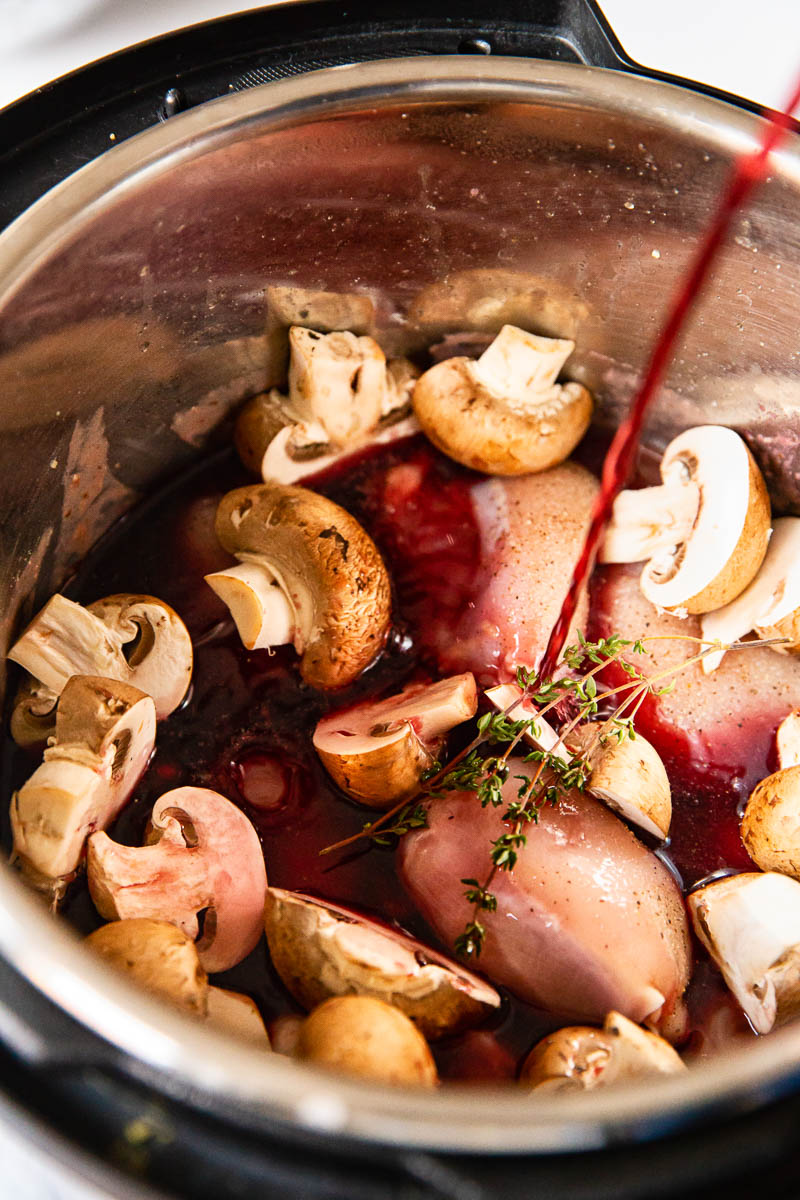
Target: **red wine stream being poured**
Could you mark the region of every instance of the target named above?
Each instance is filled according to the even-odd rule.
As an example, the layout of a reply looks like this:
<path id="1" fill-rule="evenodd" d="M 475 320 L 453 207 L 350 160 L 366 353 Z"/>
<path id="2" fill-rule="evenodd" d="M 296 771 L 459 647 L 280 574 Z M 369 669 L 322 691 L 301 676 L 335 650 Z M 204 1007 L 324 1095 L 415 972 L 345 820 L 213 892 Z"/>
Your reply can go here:
<path id="1" fill-rule="evenodd" d="M 596 557 L 612 512 L 615 499 L 626 483 L 634 462 L 646 413 L 663 379 L 679 336 L 715 262 L 733 218 L 746 202 L 751 192 L 766 174 L 770 155 L 787 131 L 793 127 L 792 114 L 800 103 L 800 84 L 799 80 L 784 112 L 765 111 L 769 119 L 758 148 L 737 160 L 711 223 L 688 273 L 677 292 L 628 415 L 619 427 L 603 463 L 600 490 L 594 505 L 586 538 L 572 574 L 569 588 L 551 634 L 539 668 L 539 679 L 552 677 L 566 640 L 581 595 L 594 566 Z"/>

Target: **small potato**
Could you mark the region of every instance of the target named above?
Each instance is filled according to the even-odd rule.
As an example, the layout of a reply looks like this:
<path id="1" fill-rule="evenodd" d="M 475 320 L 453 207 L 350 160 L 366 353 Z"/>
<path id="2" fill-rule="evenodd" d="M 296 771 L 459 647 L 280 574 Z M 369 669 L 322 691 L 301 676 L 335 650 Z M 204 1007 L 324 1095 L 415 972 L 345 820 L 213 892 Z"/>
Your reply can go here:
<path id="1" fill-rule="evenodd" d="M 301 1025 L 297 1045 L 297 1056 L 322 1066 L 361 1077 L 397 1084 L 433 1087 L 437 1082 L 437 1071 L 427 1043 L 409 1019 L 397 1009 L 373 997 L 349 995 L 329 999 L 314 1009 Z"/>

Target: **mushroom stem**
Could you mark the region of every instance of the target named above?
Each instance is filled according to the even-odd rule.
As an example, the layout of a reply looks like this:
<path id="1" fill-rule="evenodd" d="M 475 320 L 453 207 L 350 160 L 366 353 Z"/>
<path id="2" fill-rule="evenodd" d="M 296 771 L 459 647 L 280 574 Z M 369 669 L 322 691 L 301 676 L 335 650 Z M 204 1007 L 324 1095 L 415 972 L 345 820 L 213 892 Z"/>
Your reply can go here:
<path id="1" fill-rule="evenodd" d="M 534 719 L 534 723 L 523 733 L 523 738 L 529 745 L 553 755 L 568 764 L 572 756 L 556 732 L 545 719 L 541 717 L 533 704 L 524 694 L 523 690 L 513 683 L 496 685 L 483 693 L 498 712 L 507 712 L 510 719 L 514 721 Z"/>
<path id="2" fill-rule="evenodd" d="M 478 359 L 470 363 L 470 370 L 476 382 L 498 398 L 513 402 L 520 410 L 534 408 L 544 400 L 550 400 L 548 393 L 555 387 L 557 378 L 576 345 L 572 340 L 540 337 L 511 325 L 505 325 L 490 345 Z"/>
<path id="3" fill-rule="evenodd" d="M 694 525 L 700 505 L 700 490 L 697 484 L 690 481 L 685 483 L 671 482 L 658 486 L 623 492 L 618 495 L 614 503 L 611 521 L 599 557 L 601 563 L 625 563 L 645 561 L 664 549 L 669 551 L 686 540 Z"/>
<path id="4" fill-rule="evenodd" d="M 245 562 L 205 576 L 205 581 L 229 608 L 244 646 L 249 650 L 259 649 L 293 643 L 295 636 L 295 614 L 292 606 L 274 575 L 262 565 L 254 562 Z"/>

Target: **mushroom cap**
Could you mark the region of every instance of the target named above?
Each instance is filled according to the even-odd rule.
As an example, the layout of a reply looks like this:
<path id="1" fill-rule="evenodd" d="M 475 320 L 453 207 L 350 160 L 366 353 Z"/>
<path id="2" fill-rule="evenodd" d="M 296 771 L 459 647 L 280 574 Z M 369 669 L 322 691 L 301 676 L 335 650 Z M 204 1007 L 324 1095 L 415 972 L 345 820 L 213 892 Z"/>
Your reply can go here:
<path id="1" fill-rule="evenodd" d="M 418 790 L 423 772 L 430 766 L 445 734 L 455 726 L 473 717 L 477 708 L 477 694 L 474 678 L 470 672 L 430 684 L 413 684 L 401 693 L 378 702 L 366 702 L 347 710 L 329 714 L 317 724 L 313 738 L 314 747 L 328 772 L 340 788 L 353 798 L 376 808 L 385 808 Z"/>
<path id="2" fill-rule="evenodd" d="M 205 1016 L 209 989 L 207 977 L 200 963 L 195 945 L 189 937 L 174 925 L 166 921 L 141 918 L 113 922 L 99 928 L 86 938 L 86 944 L 115 967 L 127 973 L 144 988 L 175 1003 L 190 1013 Z"/>
<path id="3" fill-rule="evenodd" d="M 501 398 L 476 379 L 473 360 L 458 357 L 444 360 L 427 370 L 417 382 L 413 397 L 414 411 L 425 434 L 445 454 L 468 467 L 489 474 L 509 476 L 543 471 L 564 461 L 583 437 L 591 418 L 592 400 L 588 390 L 578 383 L 568 383 L 518 396 Z"/>
<path id="4" fill-rule="evenodd" d="M 428 1038 L 434 1039 L 473 1026 L 500 1007 L 500 995 L 482 979 L 409 936 L 372 921 L 352 911 L 302 894 L 269 888 L 265 910 L 265 926 L 272 963 L 291 994 L 308 1010 L 331 996 L 354 994 L 376 997 L 403 1011 Z"/>
<path id="5" fill-rule="evenodd" d="M 311 1012 L 300 1028 L 297 1046 L 297 1057 L 337 1071 L 392 1084 L 434 1087 L 437 1082 L 436 1068 L 428 1046 L 421 1034 L 403 1013 L 380 1000 L 367 996 L 349 995 L 328 999 Z"/>
<path id="6" fill-rule="evenodd" d="M 714 881 L 690 893 L 687 902 L 696 934 L 719 967 L 727 984 L 756 1032 L 762 1034 L 796 1015 L 800 1009 L 800 884 L 783 874 L 746 872 Z"/>
<path id="7" fill-rule="evenodd" d="M 315 475 L 335 465 L 343 466 L 367 447 L 390 444 L 420 434 L 420 425 L 414 416 L 406 416 L 369 433 L 364 440 L 359 440 L 343 449 L 331 452 L 326 432 L 321 425 L 300 423 L 286 426 L 275 435 L 265 448 L 258 471 L 264 481 L 291 484 Z"/>
<path id="8" fill-rule="evenodd" d="M 56 713 L 58 698 L 54 691 L 27 674 L 21 683 L 14 700 L 10 722 L 10 731 L 13 739 L 18 746 L 31 749 L 36 748 L 42 750 L 55 729 Z"/>
<path id="9" fill-rule="evenodd" d="M 288 400 L 276 388 L 249 399 L 238 413 L 234 427 L 234 443 L 243 465 L 255 475 L 260 475 L 265 451 L 272 441 L 293 419 L 287 410 Z"/>
<path id="10" fill-rule="evenodd" d="M 12 798 L 10 811 L 15 853 L 34 877 L 40 876 L 39 885 L 66 878 L 77 869 L 86 839 L 92 831 L 105 828 L 120 812 L 149 761 L 155 742 L 155 708 L 151 697 L 120 681 L 77 675 L 64 686 L 57 710 L 55 743 L 45 751 L 42 764 Z"/>
<path id="11" fill-rule="evenodd" d="M 259 1009 L 253 1000 L 247 995 L 210 985 L 207 994 L 207 1023 L 218 1030 L 257 1046 L 262 1052 L 271 1050 L 270 1040 Z"/>
<path id="12" fill-rule="evenodd" d="M 203 966 L 211 973 L 227 970 L 248 955 L 260 939 L 267 880 L 260 840 L 252 824 L 238 808 L 220 794 L 205 788 L 183 787 L 165 793 L 154 806 L 151 818 L 152 841 L 144 847 L 123 846 L 112 841 L 104 832 L 93 834 L 88 843 L 87 870 L 90 893 L 97 909 L 106 918 L 148 917 L 172 921 L 194 939 L 198 933 L 198 913 L 207 910 L 198 949 Z"/>
<path id="13" fill-rule="evenodd" d="M 165 602 L 149 595 L 121 593 L 105 597 L 89 605 L 87 610 L 101 619 L 104 626 L 117 636 L 123 645 L 133 644 L 125 654 L 129 670 L 127 680 L 154 699 L 158 720 L 164 719 L 176 709 L 184 698 L 191 682 L 193 663 L 193 650 L 190 636 L 180 616 Z"/>
<path id="14" fill-rule="evenodd" d="M 778 871 L 800 880 L 800 766 L 790 766 L 769 776 L 758 784 L 750 795 L 741 823 L 742 840 L 750 857 L 763 871 Z"/>
<path id="15" fill-rule="evenodd" d="M 744 441 L 729 428 L 708 425 L 689 429 L 673 440 L 664 451 L 660 469 L 665 484 L 691 480 L 700 486 L 700 505 L 691 536 L 674 551 L 654 556 L 646 565 L 641 575 L 641 588 L 646 598 L 659 608 L 691 615 L 709 612 L 727 605 L 749 585 L 765 558 L 770 534 L 771 506 L 763 478 Z"/>
<path id="16" fill-rule="evenodd" d="M 301 654 L 301 675 L 312 687 L 335 688 L 351 682 L 370 664 L 382 648 L 390 626 L 390 581 L 380 554 L 368 534 L 350 514 L 326 498 L 306 489 L 269 483 L 236 489 L 224 496 L 217 511 L 216 530 L 219 541 L 230 554 L 264 564 L 280 582 L 295 612 L 295 643 Z"/>
<path id="17" fill-rule="evenodd" d="M 671 790 L 665 767 L 655 748 L 639 733 L 632 739 L 627 736 L 620 742 L 613 733 L 598 737 L 598 725 L 584 724 L 571 732 L 568 738 L 569 748 L 576 752 L 589 750 L 588 764 L 590 772 L 586 787 L 591 793 L 629 821 L 661 840 L 667 837 L 671 820 Z"/>

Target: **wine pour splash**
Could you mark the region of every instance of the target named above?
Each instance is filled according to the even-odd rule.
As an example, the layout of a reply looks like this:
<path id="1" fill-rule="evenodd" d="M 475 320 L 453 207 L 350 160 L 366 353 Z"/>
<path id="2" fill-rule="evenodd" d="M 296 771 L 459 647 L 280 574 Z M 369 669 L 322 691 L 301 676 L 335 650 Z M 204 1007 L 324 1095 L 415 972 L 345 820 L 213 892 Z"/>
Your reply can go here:
<path id="1" fill-rule="evenodd" d="M 618 428 L 603 464 L 600 491 L 596 499 L 587 536 L 573 572 L 569 589 L 549 639 L 539 670 L 539 678 L 550 678 L 560 657 L 583 588 L 594 566 L 596 555 L 611 515 L 614 500 L 626 482 L 634 462 L 647 409 L 662 381 L 679 335 L 715 261 L 734 216 L 766 173 L 769 155 L 792 126 L 792 114 L 800 104 L 800 85 L 800 80 L 783 112 L 765 110 L 769 122 L 764 131 L 759 148 L 737 160 L 715 215 L 686 278 L 678 290 L 663 328 L 652 352 L 643 381 L 627 417 Z"/>

